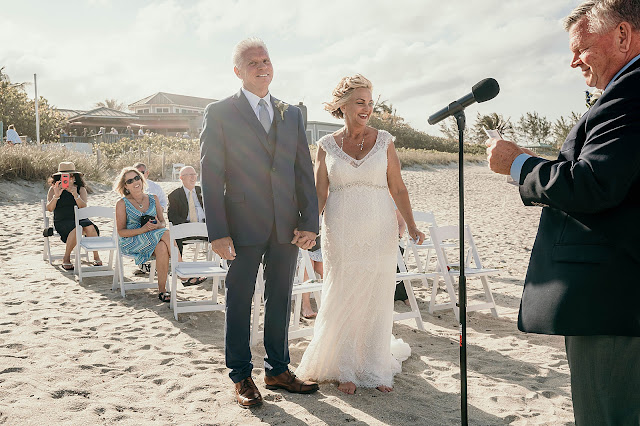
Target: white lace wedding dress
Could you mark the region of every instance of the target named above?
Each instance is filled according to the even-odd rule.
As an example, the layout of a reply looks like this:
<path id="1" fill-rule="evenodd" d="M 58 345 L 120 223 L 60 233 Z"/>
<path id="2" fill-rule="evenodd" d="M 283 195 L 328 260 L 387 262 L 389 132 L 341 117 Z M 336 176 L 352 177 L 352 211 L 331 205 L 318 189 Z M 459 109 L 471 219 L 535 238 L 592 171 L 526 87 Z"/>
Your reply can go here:
<path id="1" fill-rule="evenodd" d="M 325 150 L 329 182 L 329 194 L 324 212 L 321 241 L 324 261 L 324 282 L 320 309 L 316 318 L 313 337 L 296 372 L 298 377 L 322 381 L 354 382 L 357 387 L 393 386 L 393 375 L 401 371 L 401 362 L 410 355 L 409 345 L 392 337 L 392 333 L 398 228 L 394 206 L 387 184 L 387 147 L 394 139 L 388 132 L 380 130 L 375 143 L 370 152 L 360 160 L 356 160 L 345 153 L 330 134 L 318 140 L 318 145 Z"/>

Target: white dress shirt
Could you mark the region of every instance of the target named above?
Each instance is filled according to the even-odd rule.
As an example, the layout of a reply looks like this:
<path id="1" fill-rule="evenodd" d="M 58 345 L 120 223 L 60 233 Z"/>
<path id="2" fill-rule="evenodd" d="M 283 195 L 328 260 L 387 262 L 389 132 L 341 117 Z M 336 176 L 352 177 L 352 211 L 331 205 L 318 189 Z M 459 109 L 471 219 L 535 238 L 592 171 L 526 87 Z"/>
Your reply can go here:
<path id="1" fill-rule="evenodd" d="M 156 183 L 148 179 L 146 180 L 148 186 L 147 191 L 148 194 L 157 196 L 165 214 L 166 214 L 167 210 L 168 203 L 168 199 L 165 193 L 161 187 Z"/>
<path id="2" fill-rule="evenodd" d="M 204 210 L 203 209 L 199 202 L 195 188 L 191 191 L 189 191 L 186 187 L 183 186 L 187 200 L 187 206 L 189 202 L 189 200 L 190 192 L 193 192 L 193 198 L 198 218 L 197 222 L 204 222 L 205 216 Z M 190 215 L 188 212 L 187 217 L 187 223 L 191 221 Z"/>
<path id="3" fill-rule="evenodd" d="M 271 102 L 270 92 L 265 97 L 261 98 L 251 92 L 247 90 L 244 87 L 241 89 L 244 94 L 249 102 L 256 116 L 259 121 L 259 108 L 258 104 L 261 99 L 263 99 L 266 101 L 267 107 L 269 114 L 270 121 L 273 122 L 274 114 L 273 106 Z"/>

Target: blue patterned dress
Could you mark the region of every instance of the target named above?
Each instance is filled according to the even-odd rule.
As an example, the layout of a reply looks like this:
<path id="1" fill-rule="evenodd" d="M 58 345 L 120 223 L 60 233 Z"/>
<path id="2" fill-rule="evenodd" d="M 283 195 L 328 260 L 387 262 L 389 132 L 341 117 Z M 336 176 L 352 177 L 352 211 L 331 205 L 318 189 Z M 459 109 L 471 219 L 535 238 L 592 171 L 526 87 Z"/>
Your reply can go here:
<path id="1" fill-rule="evenodd" d="M 162 236 L 167 229 L 163 228 L 150 231 L 131 237 L 120 237 L 119 240 L 121 252 L 127 255 L 134 256 L 136 265 L 149 261 L 156 247 Z M 125 203 L 126 215 L 126 229 L 136 229 L 140 228 L 140 218 L 144 215 L 157 216 L 155 198 L 153 195 L 149 195 L 149 208 L 144 213 L 135 208 L 131 202 L 125 197 L 123 199 Z"/>

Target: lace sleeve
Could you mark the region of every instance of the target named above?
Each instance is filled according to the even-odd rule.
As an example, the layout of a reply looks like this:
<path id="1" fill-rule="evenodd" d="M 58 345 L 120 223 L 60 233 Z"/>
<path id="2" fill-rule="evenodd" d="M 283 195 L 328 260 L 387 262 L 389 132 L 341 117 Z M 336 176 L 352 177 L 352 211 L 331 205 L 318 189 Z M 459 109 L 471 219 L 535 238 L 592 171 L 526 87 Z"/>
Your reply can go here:
<path id="1" fill-rule="evenodd" d="M 327 151 L 326 144 L 330 135 L 325 135 L 316 142 L 317 146 L 325 151 Z"/>
<path id="2" fill-rule="evenodd" d="M 390 133 L 385 130 L 379 130 L 380 136 L 380 138 L 383 143 L 383 148 L 388 148 L 388 145 L 396 140 L 396 137 L 390 134 Z"/>

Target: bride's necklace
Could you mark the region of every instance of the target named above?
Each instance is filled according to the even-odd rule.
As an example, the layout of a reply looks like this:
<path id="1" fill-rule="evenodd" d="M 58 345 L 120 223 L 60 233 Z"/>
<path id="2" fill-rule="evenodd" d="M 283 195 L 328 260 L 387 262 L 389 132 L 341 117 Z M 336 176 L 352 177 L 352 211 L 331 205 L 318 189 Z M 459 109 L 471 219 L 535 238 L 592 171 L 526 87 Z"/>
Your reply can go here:
<path id="1" fill-rule="evenodd" d="M 138 205 L 139 209 L 142 209 L 143 208 L 143 204 L 142 204 L 144 201 L 144 195 L 143 193 L 142 202 L 137 202 L 139 201 L 135 199 L 131 193 L 131 197 Z"/>
<path id="2" fill-rule="evenodd" d="M 363 138 L 361 142 L 357 144 L 356 145 L 360 147 L 360 151 L 364 150 L 363 149 L 365 138 L 366 128 L 365 131 L 363 133 Z M 344 142 L 344 136 L 346 132 L 346 127 L 341 137 L 341 148 L 344 152 L 343 148 Z"/>

